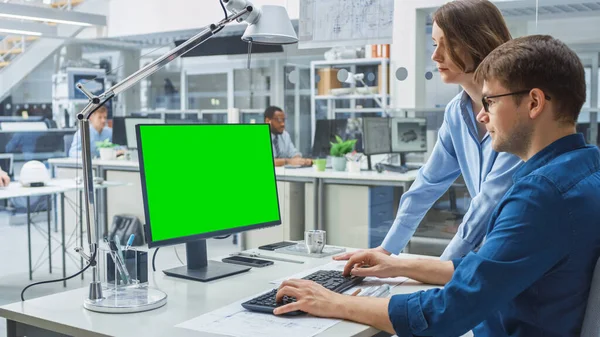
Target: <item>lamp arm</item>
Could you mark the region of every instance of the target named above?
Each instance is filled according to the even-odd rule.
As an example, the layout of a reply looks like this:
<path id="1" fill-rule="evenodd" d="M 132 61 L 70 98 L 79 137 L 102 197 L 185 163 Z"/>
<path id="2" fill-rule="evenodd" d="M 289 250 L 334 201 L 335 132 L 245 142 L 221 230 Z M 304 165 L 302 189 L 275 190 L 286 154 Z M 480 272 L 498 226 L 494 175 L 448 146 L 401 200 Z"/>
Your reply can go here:
<path id="1" fill-rule="evenodd" d="M 79 83 L 76 87 L 88 97 L 88 103 L 77 116 L 81 139 L 85 204 L 85 219 L 87 231 L 87 236 L 91 257 L 97 256 L 97 251 L 99 243 L 99 232 L 95 208 L 92 171 L 89 123 L 89 119 L 92 114 L 109 100 L 157 71 L 178 57 L 193 49 L 214 35 L 227 24 L 253 11 L 253 7 L 249 6 L 215 24 L 211 25 L 179 46 L 166 53 L 151 63 L 145 66 L 99 95 L 94 95 L 88 91 Z M 97 300 L 102 298 L 102 293 L 97 271 L 98 264 L 93 261 L 89 261 L 92 265 L 92 279 L 88 299 Z"/>
<path id="2" fill-rule="evenodd" d="M 373 98 L 376 102 L 383 110 L 384 115 L 387 116 L 387 109 L 385 105 L 383 103 L 377 96 L 376 94 L 373 94 Z M 367 84 L 365 82 L 362 78 L 358 78 L 365 88 L 368 88 Z"/>

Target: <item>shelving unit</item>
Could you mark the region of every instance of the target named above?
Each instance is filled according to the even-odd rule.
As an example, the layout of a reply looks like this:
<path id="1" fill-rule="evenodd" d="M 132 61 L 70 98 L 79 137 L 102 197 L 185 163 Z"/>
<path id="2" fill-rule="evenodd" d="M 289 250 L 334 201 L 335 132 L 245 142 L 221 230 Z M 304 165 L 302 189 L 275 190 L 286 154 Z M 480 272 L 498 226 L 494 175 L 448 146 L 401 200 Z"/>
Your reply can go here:
<path id="1" fill-rule="evenodd" d="M 369 113 L 376 114 L 382 112 L 382 109 L 378 107 L 372 108 L 364 108 L 356 104 L 358 100 L 366 100 L 376 102 L 374 98 L 378 98 L 383 102 L 385 106 L 389 106 L 390 102 L 390 98 L 388 84 L 388 78 L 389 58 L 362 58 L 360 59 L 345 59 L 330 61 L 313 61 L 310 63 L 311 103 L 311 145 L 314 137 L 317 115 L 317 102 L 325 101 L 327 105 L 327 119 L 336 119 L 336 113 Z M 368 94 L 362 95 L 358 94 L 344 95 L 318 95 L 316 78 L 318 69 L 329 68 L 346 69 L 353 73 L 357 73 L 357 67 L 370 65 L 380 66 L 381 70 L 375 76 L 379 91 L 377 94 Z M 350 108 L 336 108 L 336 101 L 349 101 Z M 353 85 L 349 88 L 353 89 L 357 87 Z"/>

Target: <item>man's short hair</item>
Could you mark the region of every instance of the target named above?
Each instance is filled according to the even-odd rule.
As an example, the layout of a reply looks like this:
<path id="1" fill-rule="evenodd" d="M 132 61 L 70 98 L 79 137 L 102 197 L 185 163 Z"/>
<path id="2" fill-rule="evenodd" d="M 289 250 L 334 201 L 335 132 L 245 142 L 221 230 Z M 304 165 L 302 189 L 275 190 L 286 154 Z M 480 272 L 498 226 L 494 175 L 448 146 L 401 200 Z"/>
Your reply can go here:
<path id="1" fill-rule="evenodd" d="M 275 112 L 280 111 L 284 112 L 283 111 L 282 109 L 276 106 L 271 106 L 267 107 L 264 113 L 264 118 L 266 121 L 266 118 L 272 119 L 274 116 Z"/>
<path id="2" fill-rule="evenodd" d="M 108 113 L 108 109 L 106 105 L 103 105 L 97 109 L 94 113 L 101 112 L 103 112 Z"/>
<path id="3" fill-rule="evenodd" d="M 534 35 L 514 39 L 503 44 L 488 55 L 479 66 L 475 73 L 475 81 L 480 82 L 492 80 L 497 81 L 510 92 L 525 90 L 536 88 L 541 90 L 548 96 L 556 107 L 556 120 L 565 124 L 575 124 L 586 98 L 586 86 L 584 68 L 578 56 L 565 44 L 559 40 L 547 35 Z M 515 101 L 518 105 L 524 96 L 514 96 Z"/>

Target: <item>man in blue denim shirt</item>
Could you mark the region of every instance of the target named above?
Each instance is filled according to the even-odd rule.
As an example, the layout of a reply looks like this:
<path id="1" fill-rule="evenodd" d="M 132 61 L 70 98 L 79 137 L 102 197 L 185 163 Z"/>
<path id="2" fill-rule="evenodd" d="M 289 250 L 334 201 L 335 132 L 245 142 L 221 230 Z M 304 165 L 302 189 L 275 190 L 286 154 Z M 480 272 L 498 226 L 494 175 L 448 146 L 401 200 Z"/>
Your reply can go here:
<path id="1" fill-rule="evenodd" d="M 600 154 L 596 147 L 587 146 L 582 135 L 575 133 L 575 124 L 586 96 L 584 69 L 577 55 L 563 43 L 549 36 L 536 35 L 509 41 L 492 52 L 477 69 L 475 78 L 483 83 L 483 108 L 478 117 L 491 135 L 493 147 L 496 151 L 514 153 L 526 163 L 513 175 L 514 184 L 500 201 L 494 211 L 488 227 L 486 239 L 479 251 L 451 261 L 397 259 L 381 253 L 365 252 L 354 255 L 347 264 L 344 272 L 360 276 L 405 276 L 426 283 L 445 285 L 444 288 L 394 296 L 389 299 L 352 297 L 333 293 L 315 283 L 303 280 L 291 280 L 282 284 L 277 296 L 293 295 L 298 301 L 276 309 L 276 314 L 299 309 L 318 316 L 335 317 L 364 323 L 401 336 L 460 336 L 473 328 L 475 336 L 515 336 L 519 337 L 552 336 L 579 336 L 589 293 L 593 271 L 600 252 Z"/>

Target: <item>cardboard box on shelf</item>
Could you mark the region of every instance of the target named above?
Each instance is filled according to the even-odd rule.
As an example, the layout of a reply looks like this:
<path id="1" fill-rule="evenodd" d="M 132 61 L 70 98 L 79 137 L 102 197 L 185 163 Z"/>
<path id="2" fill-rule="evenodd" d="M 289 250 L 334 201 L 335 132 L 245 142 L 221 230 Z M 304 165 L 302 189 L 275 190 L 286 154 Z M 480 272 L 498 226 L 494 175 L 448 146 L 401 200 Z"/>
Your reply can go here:
<path id="1" fill-rule="evenodd" d="M 340 69 L 330 68 L 322 68 L 317 71 L 318 75 L 320 79 L 317 83 L 317 95 L 331 95 L 331 89 L 337 88 L 341 88 L 342 85 L 337 78 L 337 74 Z"/>

